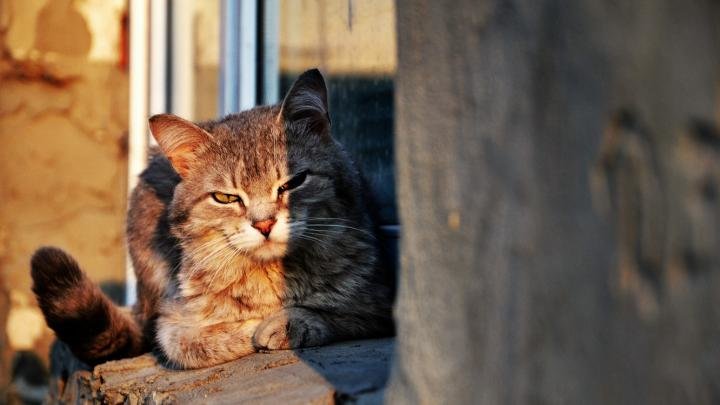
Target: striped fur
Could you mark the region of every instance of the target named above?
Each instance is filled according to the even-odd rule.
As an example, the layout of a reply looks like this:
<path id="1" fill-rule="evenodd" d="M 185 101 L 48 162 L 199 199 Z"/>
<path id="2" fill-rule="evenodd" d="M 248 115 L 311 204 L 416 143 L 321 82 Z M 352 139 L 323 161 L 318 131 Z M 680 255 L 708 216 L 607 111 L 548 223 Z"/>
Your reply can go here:
<path id="1" fill-rule="evenodd" d="M 60 339 L 67 343 L 79 359 L 89 364 L 96 364 L 104 361 L 137 355 L 144 351 L 143 338 L 139 327 L 129 313 L 124 312 L 113 304 L 87 277 L 72 258 L 59 249 L 47 247 L 37 250 L 31 260 L 31 269 L 33 281 L 33 292 L 37 295 L 39 305 L 49 325 Z"/>

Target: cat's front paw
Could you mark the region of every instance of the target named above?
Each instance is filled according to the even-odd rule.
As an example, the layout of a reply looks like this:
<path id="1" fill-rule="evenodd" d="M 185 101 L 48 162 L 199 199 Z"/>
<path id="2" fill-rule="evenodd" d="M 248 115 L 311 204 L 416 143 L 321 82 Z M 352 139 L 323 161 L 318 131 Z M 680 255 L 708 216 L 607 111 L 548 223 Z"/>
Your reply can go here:
<path id="1" fill-rule="evenodd" d="M 288 308 L 278 312 L 263 321 L 258 327 L 253 338 L 253 344 L 258 349 L 274 350 L 289 349 L 321 345 L 327 343 L 331 337 L 330 329 L 320 317 L 310 311 L 299 308 Z"/>
<path id="2" fill-rule="evenodd" d="M 288 322 L 287 317 L 275 315 L 264 320 L 258 327 L 253 338 L 253 345 L 258 349 L 265 349 L 274 350 L 291 348 L 288 336 Z"/>

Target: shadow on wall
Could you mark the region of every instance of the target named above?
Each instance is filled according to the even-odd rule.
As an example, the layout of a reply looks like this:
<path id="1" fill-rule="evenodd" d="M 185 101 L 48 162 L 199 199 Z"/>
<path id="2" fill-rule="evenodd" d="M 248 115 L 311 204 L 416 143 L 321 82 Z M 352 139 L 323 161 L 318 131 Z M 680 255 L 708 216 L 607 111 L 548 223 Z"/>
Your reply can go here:
<path id="1" fill-rule="evenodd" d="M 85 19 L 73 5 L 74 0 L 54 0 L 46 3 L 37 16 L 34 48 L 38 51 L 44 53 L 55 53 L 78 57 L 85 57 L 90 52 L 92 37 Z"/>

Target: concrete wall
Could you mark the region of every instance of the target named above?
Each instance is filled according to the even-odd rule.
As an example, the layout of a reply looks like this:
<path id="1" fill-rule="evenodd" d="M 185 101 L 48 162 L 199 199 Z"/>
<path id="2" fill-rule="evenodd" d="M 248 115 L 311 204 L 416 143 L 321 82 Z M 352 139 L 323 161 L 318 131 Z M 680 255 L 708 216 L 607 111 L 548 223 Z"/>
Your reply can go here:
<path id="1" fill-rule="evenodd" d="M 399 211 L 403 229 L 400 282 L 397 304 L 398 350 L 388 396 L 391 403 L 560 404 L 715 404 L 720 396 L 720 197 L 720 136 L 718 110 L 720 106 L 720 3 L 714 1 L 483 0 L 475 1 L 402 0 L 398 2 L 398 50 L 396 148 Z"/>

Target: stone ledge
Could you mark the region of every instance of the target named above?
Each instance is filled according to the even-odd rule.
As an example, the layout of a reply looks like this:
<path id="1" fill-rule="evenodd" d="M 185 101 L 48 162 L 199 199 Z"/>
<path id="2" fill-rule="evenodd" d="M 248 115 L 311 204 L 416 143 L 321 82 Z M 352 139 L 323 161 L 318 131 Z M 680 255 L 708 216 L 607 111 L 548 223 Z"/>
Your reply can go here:
<path id="1" fill-rule="evenodd" d="M 338 402 L 354 402 L 358 400 L 374 402 L 381 398 L 381 390 L 387 381 L 394 344 L 393 338 L 344 342 L 322 347 L 283 351 L 257 353 L 222 365 L 198 370 L 171 370 L 159 365 L 154 357 L 148 354 L 134 358 L 110 362 L 96 366 L 93 371 L 81 370 L 74 372 L 64 383 L 60 384 L 52 401 L 75 404 L 95 403 L 112 404 L 151 404 L 184 403 L 232 404 L 240 403 L 325 404 Z M 63 376 L 62 370 L 55 375 Z"/>

